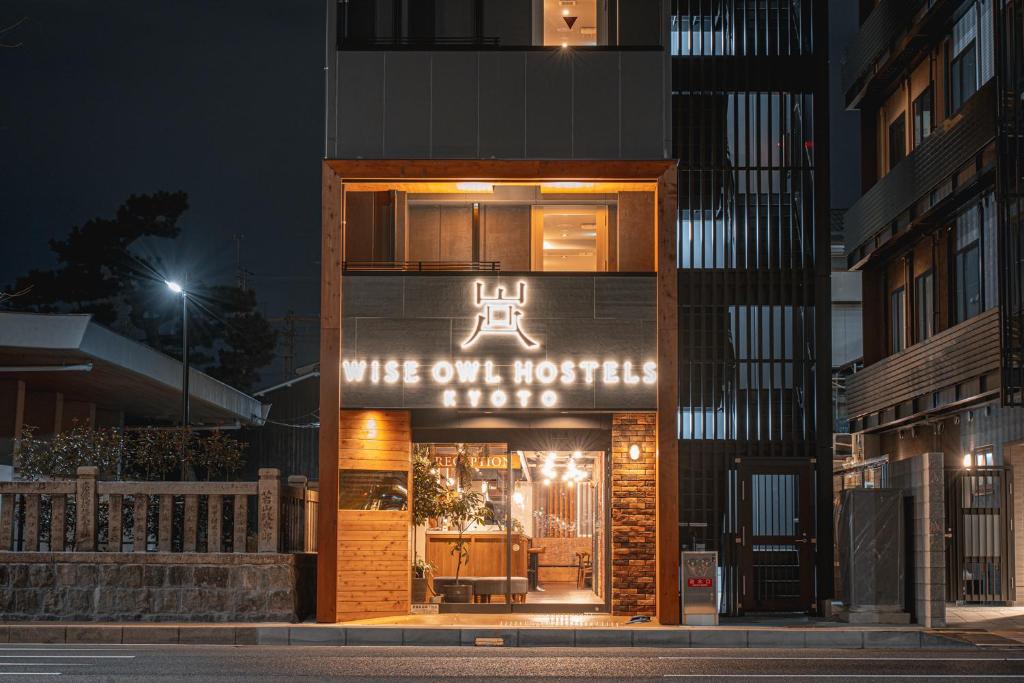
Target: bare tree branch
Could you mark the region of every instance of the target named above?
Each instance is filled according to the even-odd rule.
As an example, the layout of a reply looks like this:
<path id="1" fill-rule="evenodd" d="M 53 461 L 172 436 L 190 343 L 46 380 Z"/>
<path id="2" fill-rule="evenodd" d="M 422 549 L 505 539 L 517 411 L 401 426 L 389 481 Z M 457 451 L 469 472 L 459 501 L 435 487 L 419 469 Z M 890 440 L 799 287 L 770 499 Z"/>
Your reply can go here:
<path id="1" fill-rule="evenodd" d="M 0 291 L 0 303 L 3 303 L 19 296 L 21 296 L 29 292 L 33 288 L 30 286 L 26 287 L 19 291 L 11 293 Z"/>
<path id="2" fill-rule="evenodd" d="M 28 16 L 23 16 L 22 18 L 7 26 L 0 28 L 0 36 L 17 28 L 28 20 Z M 0 41 L 0 48 L 18 48 L 23 44 L 22 42 L 10 43 Z M 0 298 L 0 302 L 4 299 Z"/>

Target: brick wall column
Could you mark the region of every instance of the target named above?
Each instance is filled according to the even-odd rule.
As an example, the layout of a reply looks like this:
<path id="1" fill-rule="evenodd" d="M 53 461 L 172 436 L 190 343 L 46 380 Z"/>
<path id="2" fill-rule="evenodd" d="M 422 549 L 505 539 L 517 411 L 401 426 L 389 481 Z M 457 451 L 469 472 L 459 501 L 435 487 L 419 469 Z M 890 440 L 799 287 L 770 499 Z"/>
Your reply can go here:
<path id="1" fill-rule="evenodd" d="M 612 522 L 611 536 L 612 546 L 612 614 L 656 616 L 656 531 L 656 495 L 657 487 L 656 466 L 657 436 L 656 413 L 618 413 L 613 415 L 612 432 L 611 510 Z M 634 461 L 629 457 L 630 446 L 636 444 L 640 450 L 640 458 Z"/>

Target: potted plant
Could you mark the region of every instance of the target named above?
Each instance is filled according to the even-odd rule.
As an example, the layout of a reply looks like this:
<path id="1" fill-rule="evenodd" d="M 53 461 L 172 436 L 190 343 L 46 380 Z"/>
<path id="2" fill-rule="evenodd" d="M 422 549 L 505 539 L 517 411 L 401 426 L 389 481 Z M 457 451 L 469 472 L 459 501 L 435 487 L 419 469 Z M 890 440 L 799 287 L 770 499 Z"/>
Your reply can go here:
<path id="1" fill-rule="evenodd" d="M 413 478 L 411 516 L 414 527 L 424 526 L 430 519 L 442 516 L 441 504 L 447 489 L 441 482 L 439 473 L 430 456 L 430 450 L 428 446 L 417 444 L 413 450 L 412 463 Z M 433 565 L 418 556 L 418 538 L 415 528 L 413 529 L 413 555 L 415 559 L 412 566 L 412 603 L 426 602 L 429 575 L 434 569 Z"/>
<path id="2" fill-rule="evenodd" d="M 473 523 L 483 523 L 483 499 L 480 494 L 468 489 L 448 490 L 443 502 L 444 515 L 454 527 L 457 533 L 457 537 L 449 551 L 456 560 L 455 582 L 443 588 L 445 602 L 468 603 L 472 601 L 472 584 L 461 584 L 461 568 L 469 559 L 469 540 L 464 534 Z"/>
<path id="3" fill-rule="evenodd" d="M 441 514 L 457 532 L 457 537 L 449 551 L 456 561 L 455 582 L 443 588 L 445 602 L 462 603 L 472 602 L 473 592 L 472 584 L 461 583 L 461 567 L 469 560 L 469 540 L 465 534 L 471 525 L 483 523 L 485 510 L 482 495 L 472 490 L 472 468 L 470 464 L 470 450 L 468 444 L 456 444 L 456 453 L 454 465 L 455 489 L 446 488 L 440 499 Z"/>

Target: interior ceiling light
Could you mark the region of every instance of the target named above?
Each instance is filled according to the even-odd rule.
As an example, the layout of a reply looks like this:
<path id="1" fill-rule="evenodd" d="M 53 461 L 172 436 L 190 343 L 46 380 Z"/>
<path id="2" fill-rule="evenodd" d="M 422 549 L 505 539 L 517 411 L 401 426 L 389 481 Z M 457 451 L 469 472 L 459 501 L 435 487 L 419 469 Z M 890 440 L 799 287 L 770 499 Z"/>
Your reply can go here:
<path id="1" fill-rule="evenodd" d="M 542 188 L 555 189 L 582 189 L 594 187 L 594 183 L 590 182 L 568 181 L 556 181 L 552 182 L 542 183 Z"/>
<path id="2" fill-rule="evenodd" d="M 494 185 L 492 183 L 482 182 L 456 182 L 456 188 L 460 191 L 466 192 L 489 193 L 493 193 L 494 189 Z"/>

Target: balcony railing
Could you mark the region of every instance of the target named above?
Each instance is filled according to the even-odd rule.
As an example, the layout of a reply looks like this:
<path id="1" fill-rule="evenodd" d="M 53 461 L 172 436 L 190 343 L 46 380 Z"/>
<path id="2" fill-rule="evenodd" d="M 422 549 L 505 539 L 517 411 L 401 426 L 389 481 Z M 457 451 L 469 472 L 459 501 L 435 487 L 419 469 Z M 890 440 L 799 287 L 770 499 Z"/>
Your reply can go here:
<path id="1" fill-rule="evenodd" d="M 343 262 L 343 270 L 347 272 L 368 271 L 397 272 L 497 272 L 501 270 L 499 261 L 401 261 L 379 260 L 355 260 Z"/>
<path id="2" fill-rule="evenodd" d="M 852 254 L 894 221 L 898 217 L 968 162 L 996 136 L 996 101 L 994 85 L 990 83 L 975 95 L 958 114 L 947 120 L 916 149 L 880 180 L 852 206 L 845 216 L 846 243 L 847 253 Z M 870 245 L 865 249 L 868 253 L 872 250 Z"/>
<path id="3" fill-rule="evenodd" d="M 961 0 L 882 0 L 863 24 L 844 54 L 841 75 L 842 88 L 847 95 L 847 104 L 854 107 L 865 94 L 865 88 L 875 80 L 876 90 L 880 92 L 884 83 L 899 73 L 919 51 L 929 45 L 945 31 L 944 20 L 946 14 L 942 10 L 957 4 Z"/>
<path id="4" fill-rule="evenodd" d="M 961 324 L 940 332 L 930 339 L 867 367 L 848 378 L 846 395 L 849 416 L 854 419 L 889 409 L 911 400 L 996 372 L 1000 366 L 1000 330 L 998 309 L 992 309 Z"/>

